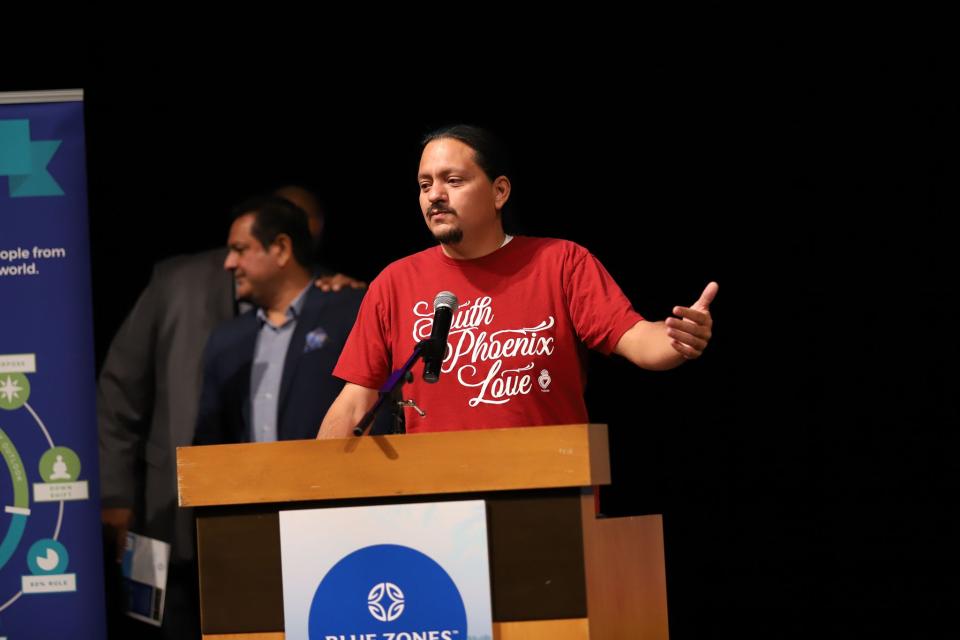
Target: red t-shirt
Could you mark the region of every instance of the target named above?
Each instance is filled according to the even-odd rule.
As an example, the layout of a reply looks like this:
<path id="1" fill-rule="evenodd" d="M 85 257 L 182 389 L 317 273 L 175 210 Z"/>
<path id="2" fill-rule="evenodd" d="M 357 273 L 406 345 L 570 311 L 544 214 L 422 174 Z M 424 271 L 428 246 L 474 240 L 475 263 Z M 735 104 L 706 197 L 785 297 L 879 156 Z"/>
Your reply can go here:
<path id="1" fill-rule="evenodd" d="M 434 316 L 433 301 L 439 291 L 451 291 L 460 301 L 450 329 L 447 351 L 438 383 L 428 384 L 422 380 L 422 363 L 414 366 L 414 382 L 403 386 L 403 398 L 412 399 L 428 414 L 422 419 L 413 409 L 406 409 L 407 432 L 416 432 L 580 423 L 588 421 L 583 396 L 585 381 L 583 345 L 609 354 L 626 331 L 642 319 L 600 262 L 584 248 L 569 241 L 544 238 L 518 237 L 491 254 L 475 260 L 449 259 L 438 245 L 390 264 L 371 284 L 333 375 L 368 388 L 379 389 L 393 370 L 400 368 L 411 354 L 417 341 L 430 338 Z"/>

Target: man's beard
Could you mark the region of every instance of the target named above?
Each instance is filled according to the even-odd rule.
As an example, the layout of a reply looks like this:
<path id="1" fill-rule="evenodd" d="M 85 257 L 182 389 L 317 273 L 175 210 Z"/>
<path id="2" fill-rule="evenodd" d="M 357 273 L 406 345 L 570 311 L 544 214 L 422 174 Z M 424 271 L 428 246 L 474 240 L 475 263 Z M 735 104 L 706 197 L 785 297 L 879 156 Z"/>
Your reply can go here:
<path id="1" fill-rule="evenodd" d="M 459 228 L 450 228 L 443 231 L 434 232 L 435 239 L 442 244 L 448 245 L 449 244 L 456 244 L 462 241 L 463 237 L 463 231 Z"/>
<path id="2" fill-rule="evenodd" d="M 442 244 L 456 244 L 462 241 L 463 237 L 463 231 L 458 227 L 454 227 L 443 231 L 434 231 L 433 233 L 436 240 Z M 447 207 L 433 205 L 428 210 L 428 215 L 435 213 L 444 213 L 456 216 L 455 210 Z"/>

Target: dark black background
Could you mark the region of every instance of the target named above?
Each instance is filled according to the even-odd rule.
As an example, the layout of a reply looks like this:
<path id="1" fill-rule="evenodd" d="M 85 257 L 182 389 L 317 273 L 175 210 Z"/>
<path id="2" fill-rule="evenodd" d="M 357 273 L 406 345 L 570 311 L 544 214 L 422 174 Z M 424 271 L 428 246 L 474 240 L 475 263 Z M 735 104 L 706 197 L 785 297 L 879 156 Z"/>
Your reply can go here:
<path id="1" fill-rule="evenodd" d="M 664 513 L 671 631 L 676 638 L 705 637 L 709 631 L 769 637 L 867 637 L 904 629 L 904 637 L 954 637 L 958 569 L 953 550 L 957 536 L 957 290 L 949 218 L 957 212 L 956 59 L 938 48 L 826 46 L 815 38 L 788 43 L 719 38 L 644 45 L 643 34 L 596 30 L 589 45 L 564 30 L 521 54 L 518 34 L 473 37 L 441 28 L 413 34 L 409 43 L 379 46 L 358 36 L 350 46 L 327 46 L 338 27 L 323 23 L 307 42 L 274 30 L 165 32 L 147 37 L 135 30 L 106 37 L 76 37 L 71 55 L 4 86 L 9 89 L 85 88 L 97 362 L 158 259 L 224 243 L 230 205 L 245 196 L 292 181 L 320 191 L 330 218 L 324 259 L 332 267 L 369 281 L 387 262 L 430 245 L 416 199 L 417 139 L 433 126 L 464 121 L 491 127 L 507 140 L 515 153 L 513 208 L 523 232 L 574 239 L 598 255 L 642 313 L 659 320 L 676 304 L 692 304 L 710 279 L 722 285 L 714 307 L 715 338 L 705 358 L 669 373 L 640 372 L 618 360 L 592 356 L 588 398 L 593 420 L 610 423 L 614 479 L 601 504 L 609 515 Z"/>

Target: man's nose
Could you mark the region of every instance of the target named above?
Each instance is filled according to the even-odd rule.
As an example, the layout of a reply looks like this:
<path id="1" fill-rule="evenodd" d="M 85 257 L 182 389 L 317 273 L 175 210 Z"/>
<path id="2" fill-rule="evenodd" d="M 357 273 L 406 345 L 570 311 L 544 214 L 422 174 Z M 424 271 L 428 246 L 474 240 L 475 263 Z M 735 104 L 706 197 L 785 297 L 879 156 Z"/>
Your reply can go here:
<path id="1" fill-rule="evenodd" d="M 224 262 L 223 267 L 226 270 L 231 271 L 237 268 L 237 261 L 235 252 L 231 251 L 227 255 Z"/>
<path id="2" fill-rule="evenodd" d="M 428 199 L 430 203 L 441 202 L 445 202 L 447 199 L 446 191 L 441 183 L 436 183 L 431 186 L 428 192 Z"/>

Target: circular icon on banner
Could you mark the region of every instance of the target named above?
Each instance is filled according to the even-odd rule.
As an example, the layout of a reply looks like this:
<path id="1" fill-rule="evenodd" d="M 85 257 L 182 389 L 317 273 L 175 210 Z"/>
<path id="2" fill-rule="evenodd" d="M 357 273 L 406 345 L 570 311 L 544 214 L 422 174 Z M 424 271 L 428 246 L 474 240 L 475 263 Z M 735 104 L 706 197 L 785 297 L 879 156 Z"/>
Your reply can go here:
<path id="1" fill-rule="evenodd" d="M 39 473 L 44 482 L 75 482 L 79 477 L 81 466 L 79 458 L 74 451 L 66 447 L 58 446 L 47 450 L 41 457 L 39 463 Z"/>
<path id="2" fill-rule="evenodd" d="M 466 610 L 460 593 L 450 576 L 436 561 L 421 552 L 405 546 L 387 544 L 367 547 L 353 552 L 337 562 L 323 578 L 314 594 L 309 613 L 308 629 L 310 640 L 324 640 L 329 637 L 361 637 L 364 633 L 378 638 L 390 633 L 397 637 L 452 638 L 467 640 Z"/>
<path id="3" fill-rule="evenodd" d="M 36 575 L 61 574 L 66 570 L 69 559 L 69 555 L 65 547 L 56 540 L 48 539 L 40 539 L 29 548 L 27 555 L 28 566 L 31 572 Z"/>
<path id="4" fill-rule="evenodd" d="M 30 386 L 27 377 L 21 373 L 6 373 L 0 375 L 0 409 L 13 410 L 17 409 L 24 405 L 29 397 L 30 393 Z"/>

